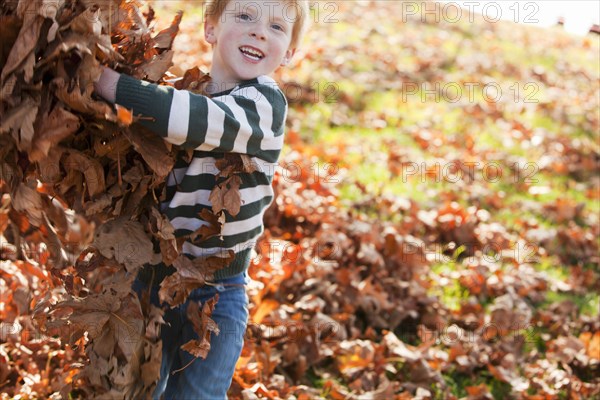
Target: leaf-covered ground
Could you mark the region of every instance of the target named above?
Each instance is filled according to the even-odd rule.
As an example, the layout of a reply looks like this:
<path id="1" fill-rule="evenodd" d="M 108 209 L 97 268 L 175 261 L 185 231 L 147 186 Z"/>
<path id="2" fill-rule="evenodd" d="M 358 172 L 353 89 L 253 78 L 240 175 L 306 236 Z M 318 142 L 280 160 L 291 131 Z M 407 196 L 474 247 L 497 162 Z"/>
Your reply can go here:
<path id="1" fill-rule="evenodd" d="M 599 36 L 572 37 L 557 28 L 543 29 L 504 22 L 488 23 L 479 18 L 457 22 L 422 20 L 420 13 L 408 17 L 396 2 L 356 2 L 318 3 L 313 24 L 295 66 L 277 73 L 291 102 L 286 149 L 275 183 L 278 198 L 266 217 L 266 232 L 251 266 L 251 320 L 230 393 L 230 398 L 483 399 L 592 399 L 600 396 L 599 249 L 600 149 L 598 144 L 600 71 Z M 0 328 L 0 387 L 4 397 L 45 398 L 61 390 L 84 361 L 81 349 L 35 333 L 27 313 L 45 276 L 26 263 L 3 261 L 0 278 Z M 194 65 L 207 63 L 207 48 L 201 39 L 201 7 L 195 2 L 157 2 L 155 10 L 166 27 L 179 7 L 185 12 L 175 44 L 174 72 L 181 73 Z M 0 227 L 7 230 L 5 214 L 0 212 Z"/>

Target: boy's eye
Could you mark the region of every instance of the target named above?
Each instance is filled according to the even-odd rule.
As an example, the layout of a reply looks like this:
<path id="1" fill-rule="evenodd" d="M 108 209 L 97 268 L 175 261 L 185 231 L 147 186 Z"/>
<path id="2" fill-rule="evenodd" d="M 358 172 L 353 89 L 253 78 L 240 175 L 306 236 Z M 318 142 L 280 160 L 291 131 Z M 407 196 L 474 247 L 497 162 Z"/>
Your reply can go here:
<path id="1" fill-rule="evenodd" d="M 245 13 L 241 13 L 243 14 L 238 15 L 238 19 L 245 21 L 250 21 L 251 19 L 250 15 Z"/>
<path id="2" fill-rule="evenodd" d="M 272 24 L 271 26 L 272 28 L 277 30 L 284 31 L 284 27 L 282 25 L 278 24 Z"/>

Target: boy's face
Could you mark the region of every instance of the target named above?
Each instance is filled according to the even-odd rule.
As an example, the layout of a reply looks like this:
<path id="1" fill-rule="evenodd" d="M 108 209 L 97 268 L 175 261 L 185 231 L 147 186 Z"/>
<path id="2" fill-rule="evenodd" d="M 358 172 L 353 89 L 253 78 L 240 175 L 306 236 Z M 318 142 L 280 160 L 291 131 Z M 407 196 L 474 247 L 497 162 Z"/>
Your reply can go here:
<path id="1" fill-rule="evenodd" d="M 293 24 L 296 17 L 296 9 L 284 1 L 238 0 L 231 0 L 225 9 L 222 16 L 216 21 L 207 20 L 205 24 L 205 37 L 208 42 L 213 45 L 213 57 L 211 75 L 215 83 L 224 84 L 228 87 L 232 87 L 241 81 L 255 78 L 261 75 L 269 75 L 280 66 L 288 63 L 295 50 L 290 48 Z"/>

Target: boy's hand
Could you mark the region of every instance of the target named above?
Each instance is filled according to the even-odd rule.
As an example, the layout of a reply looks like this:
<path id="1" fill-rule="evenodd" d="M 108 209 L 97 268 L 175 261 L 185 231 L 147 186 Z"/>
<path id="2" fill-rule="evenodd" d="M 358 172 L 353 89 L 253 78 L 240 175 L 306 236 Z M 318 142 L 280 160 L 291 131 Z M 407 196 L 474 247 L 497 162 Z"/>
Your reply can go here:
<path id="1" fill-rule="evenodd" d="M 106 100 L 111 103 L 115 103 L 116 99 L 116 89 L 120 74 L 113 70 L 107 67 L 103 67 L 103 71 L 100 77 L 94 84 L 94 89 L 97 94 Z"/>

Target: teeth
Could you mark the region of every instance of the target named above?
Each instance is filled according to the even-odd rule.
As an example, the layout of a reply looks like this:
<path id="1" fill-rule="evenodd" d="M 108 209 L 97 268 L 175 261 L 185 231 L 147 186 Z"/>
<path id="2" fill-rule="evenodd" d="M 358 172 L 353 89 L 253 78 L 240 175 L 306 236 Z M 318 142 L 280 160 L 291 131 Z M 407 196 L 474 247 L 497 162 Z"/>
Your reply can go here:
<path id="1" fill-rule="evenodd" d="M 258 60 L 262 59 L 264 56 L 264 54 L 258 50 L 251 48 L 243 46 L 240 49 L 243 53 L 252 58 Z"/>

